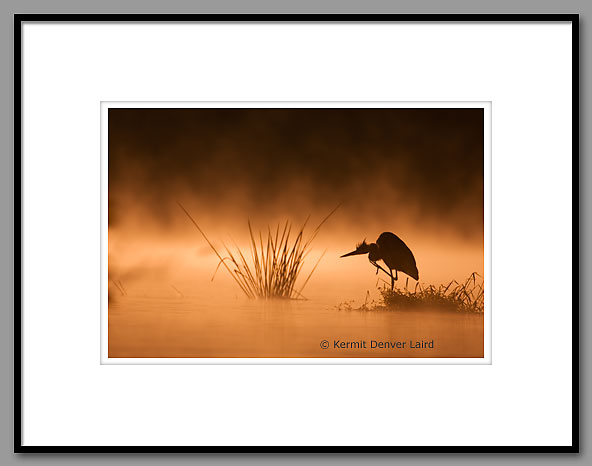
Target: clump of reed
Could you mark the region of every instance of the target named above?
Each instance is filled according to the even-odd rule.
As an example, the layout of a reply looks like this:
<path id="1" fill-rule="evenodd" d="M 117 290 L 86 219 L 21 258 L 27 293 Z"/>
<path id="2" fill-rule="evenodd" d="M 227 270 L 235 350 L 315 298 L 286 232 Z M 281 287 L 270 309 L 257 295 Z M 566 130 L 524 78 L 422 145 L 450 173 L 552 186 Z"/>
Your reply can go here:
<path id="1" fill-rule="evenodd" d="M 127 296 L 127 291 L 124 287 L 121 281 L 122 280 L 118 280 L 110 279 L 110 280 L 114 285 L 121 295 L 122 296 Z"/>
<path id="2" fill-rule="evenodd" d="M 484 313 L 484 290 L 482 277 L 474 271 L 465 281 L 460 283 L 454 280 L 445 285 L 436 286 L 432 285 L 425 286 L 417 283 L 413 290 L 408 289 L 407 282 L 404 288 L 392 290 L 386 287 L 380 289 L 383 302 L 386 307 L 396 309 L 408 309 L 421 307 L 435 309 L 452 310 L 461 312 Z"/>
<path id="3" fill-rule="evenodd" d="M 413 289 L 408 289 L 408 279 L 404 288 L 396 288 L 392 290 L 386 286 L 379 288 L 381 296 L 380 302 L 373 301 L 369 302 L 369 294 L 367 294 L 364 304 L 359 307 L 354 307 L 352 300 L 341 304 L 336 309 L 346 311 L 405 310 L 432 309 L 473 313 L 484 313 L 484 290 L 483 279 L 478 273 L 474 272 L 462 283 L 453 280 L 446 285 L 442 284 L 438 286 L 417 284 Z"/>
<path id="4" fill-rule="evenodd" d="M 214 273 L 213 280 L 220 266 L 224 266 L 237 284 L 247 297 L 252 299 L 261 298 L 305 299 L 302 293 L 309 280 L 327 251 L 323 252 L 301 286 L 296 285 L 303 269 L 304 263 L 311 250 L 312 243 L 323 225 L 333 214 L 339 206 L 334 209 L 321 221 L 308 238 L 305 238 L 305 232 L 310 216 L 306 220 L 299 230 L 294 235 L 292 222 L 287 221 L 282 227 L 278 224 L 274 231 L 268 226 L 265 236 L 260 230 L 257 235 L 248 220 L 249 239 L 250 237 L 249 252 L 244 253 L 237 244 L 233 250 L 224 244 L 225 252 L 224 256 L 217 250 L 190 214 L 179 202 L 178 204 L 204 238 L 220 261 Z"/>

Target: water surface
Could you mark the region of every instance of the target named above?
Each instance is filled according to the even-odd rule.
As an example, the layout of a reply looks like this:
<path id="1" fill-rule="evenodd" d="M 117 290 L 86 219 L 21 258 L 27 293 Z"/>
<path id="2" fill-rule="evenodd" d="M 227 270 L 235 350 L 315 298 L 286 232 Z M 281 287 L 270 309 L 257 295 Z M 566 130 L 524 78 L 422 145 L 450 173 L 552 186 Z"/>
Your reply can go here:
<path id="1" fill-rule="evenodd" d="M 398 311 L 376 310 L 372 311 L 342 310 L 329 300 L 285 301 L 254 301 L 238 297 L 218 298 L 215 302 L 197 297 L 160 298 L 142 297 L 122 297 L 109 303 L 109 357 L 116 358 L 325 358 L 368 358 L 426 357 L 445 358 L 483 358 L 483 316 L 471 314 L 426 309 Z M 379 342 L 388 347 L 371 348 Z M 422 344 L 427 347 L 413 348 Z"/>

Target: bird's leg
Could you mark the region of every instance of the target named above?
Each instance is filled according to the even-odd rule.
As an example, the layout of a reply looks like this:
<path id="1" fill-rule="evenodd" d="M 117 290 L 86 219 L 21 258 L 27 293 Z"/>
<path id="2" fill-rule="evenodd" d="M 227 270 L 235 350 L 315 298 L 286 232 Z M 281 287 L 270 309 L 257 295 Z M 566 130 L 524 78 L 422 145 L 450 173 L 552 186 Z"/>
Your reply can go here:
<path id="1" fill-rule="evenodd" d="M 377 272 L 378 274 L 378 269 L 382 270 L 384 272 L 388 275 L 391 275 L 386 270 L 374 261 L 370 260 L 369 260 L 371 264 L 377 268 Z"/>
<path id="2" fill-rule="evenodd" d="M 379 269 L 379 265 L 375 262 L 369 259 L 369 261 L 372 265 L 376 267 L 376 275 L 378 275 Z"/>
<path id="3" fill-rule="evenodd" d="M 394 278 L 392 273 L 392 269 L 390 269 L 391 285 L 391 291 L 395 290 L 394 289 Z"/>
<path id="4" fill-rule="evenodd" d="M 395 271 L 395 276 L 394 280 L 397 281 L 398 279 L 398 274 L 396 268 Z"/>

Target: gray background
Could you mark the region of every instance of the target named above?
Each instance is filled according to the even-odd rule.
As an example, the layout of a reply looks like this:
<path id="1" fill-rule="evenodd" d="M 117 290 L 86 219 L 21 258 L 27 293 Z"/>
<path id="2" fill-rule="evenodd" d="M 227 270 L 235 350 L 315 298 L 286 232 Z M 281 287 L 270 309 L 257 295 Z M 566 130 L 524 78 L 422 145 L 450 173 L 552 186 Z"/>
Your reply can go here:
<path id="1" fill-rule="evenodd" d="M 581 144 L 580 181 L 581 185 L 580 230 L 581 238 L 591 238 L 591 188 L 583 180 L 592 180 L 592 162 L 588 153 L 591 145 L 590 128 L 591 99 L 589 89 L 592 79 L 590 53 L 592 44 L 588 27 L 592 12 L 592 3 L 588 0 L 499 0 L 492 2 L 473 0 L 455 0 L 444 3 L 440 0 L 408 0 L 395 2 L 386 0 L 294 0 L 290 1 L 254 0 L 247 2 L 239 0 L 169 0 L 162 2 L 151 0 L 103 0 L 97 3 L 82 0 L 25 1 L 3 0 L 0 4 L 0 132 L 0 219 L 0 303 L 2 311 L 0 315 L 0 361 L 3 377 L 0 378 L 0 464 L 35 463 L 68 464 L 90 463 L 95 464 L 187 464 L 197 462 L 204 464 L 275 464 L 281 461 L 287 464 L 385 464 L 396 461 L 400 464 L 423 463 L 473 464 L 476 460 L 490 464 L 532 463 L 537 464 L 575 463 L 590 464 L 592 456 L 589 450 L 592 443 L 590 394 L 592 389 L 590 366 L 590 341 L 584 336 L 592 334 L 592 320 L 588 312 L 591 300 L 590 273 L 591 257 L 590 244 L 581 240 L 581 315 L 580 319 L 581 359 L 580 381 L 581 401 L 581 453 L 577 455 L 427 455 L 217 455 L 62 455 L 13 454 L 13 288 L 14 284 L 13 213 L 13 13 L 225 13 L 540 13 L 580 13 L 580 21 L 580 97 L 581 103 L 580 118 Z"/>

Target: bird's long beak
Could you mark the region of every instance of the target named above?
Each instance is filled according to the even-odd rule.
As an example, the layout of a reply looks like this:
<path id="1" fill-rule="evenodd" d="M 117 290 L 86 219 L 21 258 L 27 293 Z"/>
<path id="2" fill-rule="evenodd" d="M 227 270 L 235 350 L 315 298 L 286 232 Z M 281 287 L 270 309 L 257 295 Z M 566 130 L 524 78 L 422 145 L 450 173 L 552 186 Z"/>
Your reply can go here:
<path id="1" fill-rule="evenodd" d="M 353 251 L 348 253 L 341 256 L 340 256 L 341 258 L 350 256 L 355 255 L 365 254 L 363 252 L 359 252 L 356 250 Z"/>

